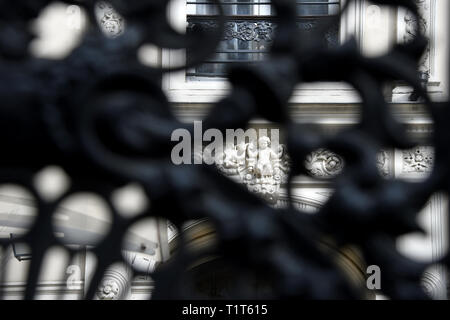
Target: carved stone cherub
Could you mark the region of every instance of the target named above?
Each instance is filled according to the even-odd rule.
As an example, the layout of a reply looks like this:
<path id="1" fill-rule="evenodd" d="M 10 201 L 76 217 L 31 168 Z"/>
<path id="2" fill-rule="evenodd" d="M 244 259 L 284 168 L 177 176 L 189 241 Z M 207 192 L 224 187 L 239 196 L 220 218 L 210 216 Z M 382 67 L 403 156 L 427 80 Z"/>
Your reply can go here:
<path id="1" fill-rule="evenodd" d="M 239 168 L 244 167 L 245 167 L 246 163 L 246 156 L 248 144 L 247 144 L 243 142 L 239 144 L 236 147 L 235 161 Z"/>
<path id="2" fill-rule="evenodd" d="M 270 147 L 270 140 L 266 135 L 258 140 L 258 146 L 256 168 L 255 172 L 257 176 L 264 178 L 268 177 L 272 177 L 274 175 L 275 163 L 279 161 L 279 157 Z"/>
<path id="3" fill-rule="evenodd" d="M 258 149 L 256 144 L 254 144 L 256 143 L 252 141 L 248 144 L 247 148 L 246 161 L 247 171 L 252 174 L 254 171 L 256 166 L 258 154 Z"/>

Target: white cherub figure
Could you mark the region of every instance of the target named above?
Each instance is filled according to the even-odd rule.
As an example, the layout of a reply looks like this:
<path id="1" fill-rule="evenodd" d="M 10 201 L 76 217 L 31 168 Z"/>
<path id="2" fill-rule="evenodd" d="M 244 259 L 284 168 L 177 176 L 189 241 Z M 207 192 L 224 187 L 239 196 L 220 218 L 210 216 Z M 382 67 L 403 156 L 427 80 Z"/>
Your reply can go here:
<path id="1" fill-rule="evenodd" d="M 256 144 L 252 141 L 248 144 L 247 149 L 247 156 L 246 160 L 247 162 L 247 166 L 249 173 L 253 174 L 254 172 L 257 160 L 258 152 Z"/>
<path id="2" fill-rule="evenodd" d="M 236 162 L 239 167 L 245 166 L 246 154 L 247 148 L 247 144 L 243 142 L 236 146 Z"/>
<path id="3" fill-rule="evenodd" d="M 272 162 L 278 159 L 278 155 L 270 148 L 270 140 L 266 135 L 258 140 L 258 147 L 259 147 L 257 160 L 256 167 L 256 174 L 262 177 L 268 177 L 273 176 L 274 168 Z"/>

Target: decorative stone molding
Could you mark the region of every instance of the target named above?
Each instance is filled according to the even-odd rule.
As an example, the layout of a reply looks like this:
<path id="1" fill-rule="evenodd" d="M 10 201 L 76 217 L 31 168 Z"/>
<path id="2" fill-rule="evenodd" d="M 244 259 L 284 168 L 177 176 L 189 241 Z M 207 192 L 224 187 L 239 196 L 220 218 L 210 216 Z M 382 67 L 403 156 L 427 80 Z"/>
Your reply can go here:
<path id="1" fill-rule="evenodd" d="M 104 33 L 108 36 L 113 38 L 119 36 L 124 32 L 125 26 L 125 22 L 123 18 L 119 15 L 109 3 L 101 1 L 96 6 L 96 15 L 99 23 Z"/>
<path id="2" fill-rule="evenodd" d="M 289 169 L 289 159 L 284 145 L 280 145 L 278 152 L 274 152 L 271 148 L 267 147 L 266 151 L 257 150 L 256 143 L 252 142 L 247 144 L 235 145 L 227 145 L 223 153 L 223 161 L 218 164 L 218 168 L 227 176 L 236 178 L 240 182 L 246 184 L 249 190 L 260 195 L 271 203 L 277 203 L 280 186 L 287 181 Z M 345 163 L 343 158 L 335 153 L 325 149 L 319 149 L 308 155 L 305 161 L 305 167 L 312 177 L 329 179 L 334 177 L 341 173 L 344 167 Z M 377 166 L 382 176 L 386 177 L 391 174 L 390 165 L 390 158 L 388 152 L 382 150 L 377 157 Z M 267 163 L 267 169 L 263 168 L 263 162 Z M 266 143 L 270 144 L 270 139 L 266 137 L 268 142 Z"/>
<path id="3" fill-rule="evenodd" d="M 248 143 L 242 143 L 238 145 L 228 144 L 224 150 L 222 159 L 217 165 L 219 169 L 226 175 L 235 178 L 246 185 L 249 190 L 261 196 L 269 202 L 274 204 L 277 202 L 280 185 L 286 181 L 288 175 L 289 165 L 289 159 L 284 145 L 279 145 L 276 151 L 270 146 L 271 140 L 266 136 L 258 138 L 258 142 L 252 141 Z"/>
<path id="4" fill-rule="evenodd" d="M 228 40 L 237 39 L 243 41 L 265 41 L 270 42 L 273 40 L 274 30 L 276 25 L 270 22 L 264 20 L 258 21 L 244 21 L 238 20 L 225 23 L 225 28 L 223 36 L 223 40 Z M 218 28 L 218 23 L 214 20 L 204 20 L 200 21 L 196 20 L 188 22 L 187 30 L 192 31 L 200 28 L 206 31 L 212 31 Z"/>
<path id="5" fill-rule="evenodd" d="M 344 159 L 340 156 L 328 150 L 321 149 L 312 153 L 308 156 L 306 160 L 305 165 L 310 174 L 315 177 L 326 178 L 331 178 L 339 174 L 342 170 L 345 164 Z M 388 152 L 383 150 L 378 153 L 377 158 L 377 166 L 381 175 L 384 177 L 388 177 L 391 173 L 390 166 L 390 158 Z"/>
<path id="6" fill-rule="evenodd" d="M 225 23 L 224 29 L 223 40 L 228 40 L 237 39 L 243 41 L 254 41 L 259 42 L 261 41 L 272 42 L 275 34 L 276 24 L 267 20 L 253 20 L 250 21 L 246 20 L 236 20 Z M 218 28 L 218 23 L 214 20 L 207 20 L 190 17 L 188 23 L 187 30 L 192 31 L 200 28 L 206 32 L 210 32 Z M 339 41 L 338 33 L 339 34 L 338 26 L 335 25 L 325 32 L 325 39 L 330 46 L 336 46 Z M 317 19 L 309 19 L 311 20 L 298 21 L 296 24 L 299 30 L 308 32 L 318 28 L 318 23 Z"/>
<path id="7" fill-rule="evenodd" d="M 102 281 L 102 284 L 99 289 L 98 296 L 100 300 L 116 300 L 119 298 L 119 294 L 120 290 L 119 284 L 116 280 L 110 279 Z"/>
<path id="8" fill-rule="evenodd" d="M 415 148 L 411 150 L 406 150 L 402 151 L 402 160 L 403 158 L 402 171 L 404 173 L 424 173 L 429 172 L 433 169 L 434 155 L 434 148 L 426 146 L 421 146 Z"/>
<path id="9" fill-rule="evenodd" d="M 97 291 L 97 295 L 98 299 L 103 300 L 117 300 L 122 299 L 126 297 L 128 288 L 129 280 L 129 268 L 122 264 L 120 265 L 115 265 L 106 271 L 102 282 Z"/>
<path id="10" fill-rule="evenodd" d="M 302 211 L 312 213 L 318 211 L 318 209 L 324 204 L 314 199 L 304 198 L 300 200 L 294 196 L 293 196 L 291 200 L 291 205 L 292 203 L 293 207 Z M 289 205 L 289 198 L 285 195 L 280 195 L 279 199 L 275 207 L 276 208 L 287 208 Z"/>
<path id="11" fill-rule="evenodd" d="M 343 158 L 336 154 L 328 150 L 320 149 L 308 155 L 305 162 L 305 166 L 309 173 L 314 177 L 327 178 L 333 177 L 339 174 L 342 170 L 344 166 L 344 162 Z"/>

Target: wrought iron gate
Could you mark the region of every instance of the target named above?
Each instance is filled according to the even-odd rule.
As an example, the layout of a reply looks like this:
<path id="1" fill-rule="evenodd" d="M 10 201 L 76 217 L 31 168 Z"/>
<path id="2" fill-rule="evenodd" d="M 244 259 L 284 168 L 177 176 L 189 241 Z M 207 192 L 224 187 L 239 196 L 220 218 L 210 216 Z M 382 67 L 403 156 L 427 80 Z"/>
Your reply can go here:
<path id="1" fill-rule="evenodd" d="M 208 218 L 214 224 L 217 234 L 217 246 L 211 251 L 192 252 L 182 241 L 178 254 L 152 274 L 155 284 L 154 299 L 187 298 L 181 284 L 191 281 L 185 267 L 201 256 L 216 254 L 244 275 L 250 272 L 263 277 L 271 283 L 274 298 L 355 299 L 362 297 L 361 288 L 352 287 L 339 268 L 318 245 L 319 240 L 326 238 L 341 246 L 351 245 L 359 248 L 368 264 L 378 265 L 383 272 L 382 292 L 393 299 L 428 298 L 421 287 L 420 278 L 426 268 L 434 264 L 450 265 L 448 253 L 442 260 L 423 263 L 402 256 L 394 246 L 397 237 L 419 229 L 416 219 L 418 213 L 433 193 L 450 191 L 450 104 L 431 101 L 422 85 L 416 66 L 427 45 L 416 18 L 416 34 L 409 43 L 398 44 L 381 57 L 366 57 L 360 53 L 354 39 L 336 47 L 324 45 L 321 36 L 304 38 L 298 31 L 294 0 L 272 0 L 277 27 L 273 31 L 272 45 L 264 63 L 240 64 L 230 67 L 227 77 L 233 86 L 230 94 L 215 104 L 203 123 L 204 130 L 243 128 L 253 116 L 259 116 L 277 124 L 285 130 L 288 150 L 292 163 L 289 181 L 296 175 L 308 173 L 304 166 L 305 158 L 314 150 L 326 148 L 345 158 L 346 166 L 333 182 L 335 192 L 316 215 L 308 215 L 292 205 L 284 209 L 274 209 L 241 186 L 227 179 L 213 166 L 173 165 L 170 160 L 172 130 L 179 128 L 193 129 L 191 125 L 179 122 L 171 112 L 170 105 L 161 88 L 161 76 L 170 71 L 195 67 L 214 55 L 225 28 L 225 18 L 221 13 L 217 18 L 217 27 L 210 30 L 195 28 L 185 35 L 172 29 L 166 18 L 167 0 L 109 1 L 127 21 L 127 28 L 120 37 L 106 38 L 97 27 L 92 27 L 75 50 L 64 60 L 37 59 L 27 52 L 33 36 L 27 26 L 51 0 L 21 1 L 0 1 L 0 134 L 2 155 L 0 159 L 0 183 L 21 185 L 35 197 L 38 215 L 28 233 L 15 241 L 27 243 L 31 247 L 32 256 L 25 297 L 31 300 L 35 295 L 39 272 L 45 252 L 60 241 L 52 232 L 52 217 L 57 207 L 66 198 L 77 191 L 90 191 L 103 197 L 113 213 L 112 226 L 108 234 L 92 251 L 98 259 L 97 269 L 85 298 L 92 299 L 107 267 L 122 260 L 121 245 L 126 231 L 134 223 L 146 217 L 166 218 L 179 227 L 188 220 Z M 376 165 L 377 152 L 383 148 L 407 148 L 413 145 L 402 126 L 393 118 L 383 94 L 384 86 L 395 80 L 405 81 L 421 97 L 435 124 L 431 142 L 435 148 L 435 165 L 429 177 L 420 183 L 381 178 Z M 361 118 L 358 124 L 331 137 L 323 135 L 318 129 L 293 122 L 288 111 L 288 101 L 296 84 L 315 81 L 344 81 L 353 86 L 362 98 Z M 152 206 L 134 218 L 121 217 L 110 200 L 112 190 L 131 182 L 142 184 Z M 163 48 L 186 49 L 191 53 L 187 65 L 173 69 L 144 66 L 137 60 L 136 51 L 147 42 Z M 71 188 L 56 200 L 48 201 L 42 198 L 32 183 L 35 174 L 47 165 L 58 165 L 66 170 L 72 181 Z M 418 15 L 414 0 L 372 0 L 377 4 L 403 7 Z M 64 1 L 83 6 L 95 25 L 94 1 Z M 315 30 L 319 35 L 339 21 L 339 14 Z M 4 248 L 11 244 L 11 239 L 1 239 Z M 73 256 L 78 252 L 68 246 L 67 251 Z M 223 11 L 219 1 L 215 0 L 219 13 Z M 347 1 L 343 11 L 354 1 Z"/>

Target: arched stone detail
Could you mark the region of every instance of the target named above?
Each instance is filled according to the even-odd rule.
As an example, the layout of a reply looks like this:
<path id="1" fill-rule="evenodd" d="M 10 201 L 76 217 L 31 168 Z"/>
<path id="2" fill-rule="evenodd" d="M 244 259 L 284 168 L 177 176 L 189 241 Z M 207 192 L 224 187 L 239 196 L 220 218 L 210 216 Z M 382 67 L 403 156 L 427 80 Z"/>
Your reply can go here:
<path id="1" fill-rule="evenodd" d="M 366 265 L 363 258 L 356 248 L 351 246 L 340 247 L 328 240 L 323 240 L 318 243 L 319 248 L 323 250 L 325 254 L 329 255 L 354 287 L 363 290 L 367 299 L 376 299 L 375 292 L 366 289 Z M 215 243 L 216 238 L 213 224 L 206 219 L 194 221 L 186 225 L 183 229 L 184 236 L 187 242 L 187 246 L 194 249 L 202 249 L 212 247 Z M 314 199 L 305 199 L 299 200 L 298 197 L 293 197 L 294 207 L 303 208 L 316 209 L 320 208 L 321 203 Z M 171 255 L 177 251 L 178 247 L 177 239 L 179 238 L 178 230 L 169 242 Z M 207 257 L 189 267 L 192 269 L 198 267 L 206 263 L 210 263 L 219 258 L 218 257 Z M 281 196 L 277 205 L 281 206 L 287 204 L 288 198 L 285 196 Z"/>

